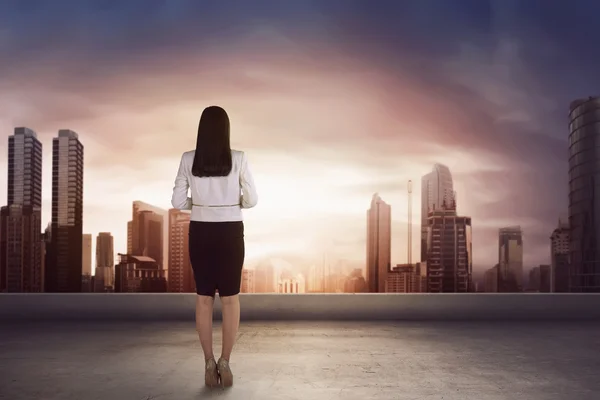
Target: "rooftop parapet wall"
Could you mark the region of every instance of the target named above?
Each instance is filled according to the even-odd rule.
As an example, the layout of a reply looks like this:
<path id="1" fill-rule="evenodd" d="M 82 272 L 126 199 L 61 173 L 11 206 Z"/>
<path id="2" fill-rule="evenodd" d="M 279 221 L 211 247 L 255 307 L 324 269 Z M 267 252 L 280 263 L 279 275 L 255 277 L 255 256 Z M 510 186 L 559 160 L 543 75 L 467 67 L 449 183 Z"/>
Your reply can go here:
<path id="1" fill-rule="evenodd" d="M 297 294 L 241 294 L 242 320 L 396 320 L 419 321 L 492 321 L 513 320 L 522 321 L 539 320 L 600 320 L 600 294 Z M 196 294 L 164 294 L 0 294 L 0 321 L 15 320 L 140 320 L 167 321 L 172 320 L 193 321 Z M 218 299 L 215 304 L 215 316 L 220 319 L 221 309 Z"/>

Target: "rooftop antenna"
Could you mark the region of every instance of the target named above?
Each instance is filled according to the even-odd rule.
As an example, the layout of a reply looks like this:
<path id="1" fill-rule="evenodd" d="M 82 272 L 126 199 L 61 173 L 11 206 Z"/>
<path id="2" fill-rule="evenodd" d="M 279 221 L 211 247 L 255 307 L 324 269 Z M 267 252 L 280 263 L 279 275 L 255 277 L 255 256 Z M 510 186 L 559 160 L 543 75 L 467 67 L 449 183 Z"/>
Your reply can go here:
<path id="1" fill-rule="evenodd" d="M 412 180 L 409 180 L 408 183 L 408 239 L 407 244 L 408 248 L 407 250 L 408 264 L 412 266 Z"/>

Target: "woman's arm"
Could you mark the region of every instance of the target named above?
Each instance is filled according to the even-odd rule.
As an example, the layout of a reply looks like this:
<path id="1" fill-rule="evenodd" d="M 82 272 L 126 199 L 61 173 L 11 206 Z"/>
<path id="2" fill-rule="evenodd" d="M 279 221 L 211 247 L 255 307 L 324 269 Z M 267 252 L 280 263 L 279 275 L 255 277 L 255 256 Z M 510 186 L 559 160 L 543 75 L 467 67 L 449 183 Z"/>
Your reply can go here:
<path id="1" fill-rule="evenodd" d="M 172 197 L 171 203 L 174 208 L 181 210 L 192 210 L 192 201 L 190 197 L 188 197 L 189 184 L 188 175 L 187 169 L 185 163 L 185 153 L 181 159 L 180 164 L 175 181 Z"/>
<path id="2" fill-rule="evenodd" d="M 240 173 L 240 186 L 242 191 L 241 196 L 240 202 L 241 208 L 247 209 L 256 206 L 258 199 L 256 188 L 252 174 L 248 165 L 248 162 L 245 153 L 242 153 L 242 157 Z"/>

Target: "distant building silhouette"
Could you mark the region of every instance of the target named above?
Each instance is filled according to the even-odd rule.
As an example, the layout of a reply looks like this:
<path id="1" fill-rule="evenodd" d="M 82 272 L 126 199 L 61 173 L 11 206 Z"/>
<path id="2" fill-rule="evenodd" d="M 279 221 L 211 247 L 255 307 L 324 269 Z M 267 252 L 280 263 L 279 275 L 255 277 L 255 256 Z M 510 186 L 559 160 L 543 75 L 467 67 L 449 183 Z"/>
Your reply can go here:
<path id="1" fill-rule="evenodd" d="M 528 284 L 527 291 L 534 292 L 547 293 L 551 292 L 551 265 L 540 265 L 532 269 L 529 274 L 529 280 Z"/>
<path id="2" fill-rule="evenodd" d="M 600 154 L 597 150 L 600 146 L 600 97 L 591 97 L 574 101 L 570 104 L 569 145 L 569 200 L 570 248 L 570 277 L 569 284 L 571 292 L 600 292 L 600 194 L 598 189 L 600 184 Z"/>
<path id="3" fill-rule="evenodd" d="M 255 282 L 255 293 L 276 293 L 278 289 L 278 272 L 273 264 L 272 260 L 264 260 L 258 264 L 255 268 L 254 278 Z"/>
<path id="4" fill-rule="evenodd" d="M 448 204 L 455 199 L 452 176 L 448 167 L 442 164 L 436 163 L 433 167 L 431 172 L 423 176 L 421 182 L 421 261 L 427 261 L 427 246 L 428 220 L 429 212 L 436 210 L 441 209 L 443 204 Z"/>
<path id="5" fill-rule="evenodd" d="M 306 280 L 302 274 L 296 274 L 294 275 L 290 273 L 285 272 L 280 275 L 278 280 L 277 293 L 286 294 L 295 294 L 306 293 Z"/>
<path id="6" fill-rule="evenodd" d="M 166 272 L 156 261 L 149 257 L 124 254 L 119 254 L 119 262 L 115 268 L 115 292 L 122 293 L 162 293 L 167 292 L 167 287 Z"/>
<path id="7" fill-rule="evenodd" d="M 40 246 L 41 272 L 42 292 L 45 292 L 45 281 L 46 261 L 48 256 L 47 249 L 50 245 L 51 241 L 51 223 L 48 223 L 44 231 L 41 235 Z M 90 286 L 93 287 L 93 284 Z"/>
<path id="8" fill-rule="evenodd" d="M 84 148 L 76 132 L 64 129 L 58 131 L 58 136 L 53 139 L 52 180 L 52 229 L 51 242 L 47 253 L 45 279 L 47 292 L 81 292 L 82 260 L 83 194 L 83 166 Z"/>
<path id="9" fill-rule="evenodd" d="M 168 263 L 169 267 L 168 274 L 168 282 L 169 292 L 190 293 L 195 293 L 195 284 L 189 256 L 189 238 L 190 214 L 177 209 L 170 209 L 168 213 L 169 233 L 169 258 Z"/>
<path id="10" fill-rule="evenodd" d="M 388 273 L 385 286 L 385 293 L 418 293 L 422 291 L 422 278 L 418 271 L 418 266 L 414 264 L 398 264 Z"/>
<path id="11" fill-rule="evenodd" d="M 388 272 L 391 270 L 391 206 L 384 202 L 378 194 L 374 194 L 371 202 L 371 206 L 367 213 L 367 275 L 366 279 L 368 288 L 368 292 L 375 293 L 384 292 Z"/>
<path id="12" fill-rule="evenodd" d="M 114 248 L 114 239 L 111 233 L 107 232 L 100 232 L 96 238 L 96 264 L 94 284 L 95 286 L 95 292 L 110 292 L 114 291 L 115 283 L 115 267 L 114 263 L 115 259 Z"/>
<path id="13" fill-rule="evenodd" d="M 92 266 L 92 234 L 83 234 L 82 237 L 82 292 L 90 292 L 94 290 L 91 286 Z"/>
<path id="14" fill-rule="evenodd" d="M 494 293 L 498 292 L 499 263 L 495 265 L 495 266 L 485 271 L 484 276 L 484 281 L 483 285 L 484 287 L 483 291 L 487 293 Z"/>
<path id="15" fill-rule="evenodd" d="M 246 269 L 245 267 L 242 271 L 241 289 L 241 293 L 255 293 L 255 270 L 251 269 Z"/>
<path id="16" fill-rule="evenodd" d="M 127 224 L 127 252 L 128 254 L 132 254 L 133 250 L 133 231 L 132 233 L 133 227 L 133 221 L 128 221 Z"/>
<path id="17" fill-rule="evenodd" d="M 520 292 L 524 290 L 523 279 L 523 233 L 520 226 L 513 226 L 499 229 L 499 253 L 498 286 L 498 292 Z"/>
<path id="18" fill-rule="evenodd" d="M 308 270 L 306 286 L 308 293 L 321 293 L 325 292 L 325 268 L 324 264 L 320 263 L 315 263 L 310 266 Z"/>
<path id="19" fill-rule="evenodd" d="M 354 269 L 350 274 L 346 280 L 344 286 L 344 293 L 360 293 L 367 292 L 368 289 L 366 280 L 364 278 L 362 269 Z"/>
<path id="20" fill-rule="evenodd" d="M 553 232 L 550 238 L 551 242 L 551 274 L 552 282 L 551 286 L 553 292 L 569 292 L 569 226 L 568 222 L 559 219 L 558 226 Z"/>
<path id="21" fill-rule="evenodd" d="M 168 234 L 165 221 L 168 216 L 167 211 L 144 202 L 134 200 L 132 208 L 131 235 L 131 244 L 132 250 L 130 254 L 149 257 L 154 259 L 162 268 L 167 269 L 168 251 Z"/>

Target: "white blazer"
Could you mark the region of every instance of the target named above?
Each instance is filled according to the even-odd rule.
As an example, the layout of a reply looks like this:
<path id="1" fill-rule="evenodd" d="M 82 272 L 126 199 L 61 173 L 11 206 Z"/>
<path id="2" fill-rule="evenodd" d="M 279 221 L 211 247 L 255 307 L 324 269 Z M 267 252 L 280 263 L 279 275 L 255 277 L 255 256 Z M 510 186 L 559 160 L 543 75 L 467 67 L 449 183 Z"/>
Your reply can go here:
<path id="1" fill-rule="evenodd" d="M 191 210 L 191 221 L 215 222 L 242 221 L 242 208 L 253 208 L 257 203 L 257 193 L 253 177 L 248 166 L 247 158 L 244 152 L 232 150 L 232 169 L 229 175 L 224 177 L 197 177 L 192 174 L 192 168 L 195 152 L 195 150 L 183 153 L 175 181 L 171 203 L 174 208 L 182 210 Z M 188 190 L 191 190 L 191 197 L 188 197 Z"/>

